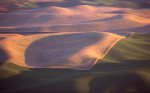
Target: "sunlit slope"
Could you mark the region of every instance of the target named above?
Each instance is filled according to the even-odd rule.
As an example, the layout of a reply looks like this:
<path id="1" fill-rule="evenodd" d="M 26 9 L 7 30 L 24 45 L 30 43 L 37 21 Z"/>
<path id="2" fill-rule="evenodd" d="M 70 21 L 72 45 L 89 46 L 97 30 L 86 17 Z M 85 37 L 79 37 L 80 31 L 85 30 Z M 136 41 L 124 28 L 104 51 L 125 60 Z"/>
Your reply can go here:
<path id="1" fill-rule="evenodd" d="M 98 33 L 100 32 L 91 32 L 81 33 L 75 32 L 73 33 L 65 32 L 63 33 L 39 34 L 29 35 L 25 36 L 16 34 L 1 34 L 2 41 L 1 39 L 0 42 L 1 49 L 3 49 L 4 53 L 8 55 L 8 57 L 5 62 L 10 62 L 24 67 L 37 68 L 43 68 L 41 67 L 48 68 L 60 68 L 81 69 L 88 69 L 92 67 L 97 61 L 98 59 L 102 59 L 116 43 L 125 37 L 114 34 L 105 32 Z"/>

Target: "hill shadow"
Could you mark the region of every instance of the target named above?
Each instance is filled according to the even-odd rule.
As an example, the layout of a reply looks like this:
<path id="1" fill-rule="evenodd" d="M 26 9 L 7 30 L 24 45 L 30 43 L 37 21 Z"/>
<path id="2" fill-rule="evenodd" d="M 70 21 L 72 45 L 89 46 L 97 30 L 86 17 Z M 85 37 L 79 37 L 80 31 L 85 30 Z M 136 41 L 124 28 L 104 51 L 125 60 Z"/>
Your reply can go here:
<path id="1" fill-rule="evenodd" d="M 7 53 L 2 47 L 0 44 L 0 66 L 4 64 L 3 63 L 7 61 L 9 59 L 9 55 Z M 0 37 L 0 41 L 6 38 L 4 38 L 4 37 Z"/>
<path id="2" fill-rule="evenodd" d="M 16 75 L 9 78 L 4 79 L 0 79 L 0 83 L 2 84 L 0 88 L 0 92 L 3 93 L 36 93 L 78 93 L 76 89 L 75 88 L 73 80 L 75 72 L 73 71 L 61 69 L 60 70 L 48 69 L 30 69 L 30 71 L 24 71 L 19 74 Z M 20 70 L 19 68 L 18 70 Z M 2 71 L 1 72 L 2 74 Z M 72 76 L 69 76 L 70 75 Z"/>
<path id="3" fill-rule="evenodd" d="M 51 6 L 66 7 L 72 7 L 80 5 L 85 5 L 100 6 L 114 7 L 127 8 L 140 8 L 138 9 L 146 8 L 150 8 L 150 1 L 133 1 L 129 0 L 131 1 L 123 0 L 114 0 L 116 1 L 112 0 L 104 0 L 106 1 L 100 0 L 65 0 L 61 2 L 48 1 L 50 2 L 35 2 L 35 4 L 39 7 L 47 7 Z"/>
<path id="4" fill-rule="evenodd" d="M 70 7 L 80 5 L 82 5 L 81 0 L 65 0 L 62 2 L 56 2 L 52 1 L 46 2 L 36 2 L 35 4 L 39 7 L 47 7 L 52 6 L 65 7 Z"/>
<path id="5" fill-rule="evenodd" d="M 146 81 L 143 80 L 142 77 L 141 78 L 138 74 L 132 73 L 121 73 L 123 74 L 119 73 L 121 74 L 115 73 L 117 74 L 112 73 L 114 74 L 104 75 L 106 76 L 97 77 L 90 81 L 89 85 L 90 87 L 90 89 L 88 93 L 150 93 L 150 91 L 149 87 L 146 82 Z"/>
<path id="6" fill-rule="evenodd" d="M 116 67 L 109 65 L 106 66 L 106 68 L 111 68 L 108 70 L 89 70 L 85 71 L 64 69 L 45 69 L 40 68 L 30 69 L 27 71 L 22 71 L 21 73 L 8 78 L 2 79 L 0 79 L 0 83 L 3 85 L 0 88 L 0 92 L 3 93 L 30 93 L 28 92 L 37 93 L 61 93 L 81 93 L 83 92 L 78 89 L 77 85 L 81 85 L 84 84 L 83 89 L 84 87 L 85 86 L 90 86 L 86 89 L 83 90 L 88 91 L 84 93 L 109 93 L 106 91 L 110 91 L 110 93 L 149 93 L 150 91 L 150 87 L 146 84 L 150 84 L 143 78 L 139 74 L 135 73 L 133 69 L 136 68 L 136 69 L 139 67 L 134 67 L 129 69 L 127 68 L 121 69 L 117 69 L 115 70 Z M 90 81 L 86 80 L 86 79 L 90 77 L 93 77 Z M 128 67 L 129 65 L 133 65 L 134 64 L 129 64 L 125 66 Z M 13 73 L 10 70 L 9 74 Z M 84 79 L 84 82 L 82 82 L 81 83 L 82 79 Z M 18 68 L 19 71 L 22 68 Z M 13 68 L 16 69 L 15 65 Z M 75 81 L 80 80 L 80 82 Z M 128 69 L 128 71 L 124 70 Z M 8 72 L 7 68 L 6 69 Z"/>
<path id="7" fill-rule="evenodd" d="M 0 67 L 9 57 L 5 51 L 1 48 L 0 49 Z"/>

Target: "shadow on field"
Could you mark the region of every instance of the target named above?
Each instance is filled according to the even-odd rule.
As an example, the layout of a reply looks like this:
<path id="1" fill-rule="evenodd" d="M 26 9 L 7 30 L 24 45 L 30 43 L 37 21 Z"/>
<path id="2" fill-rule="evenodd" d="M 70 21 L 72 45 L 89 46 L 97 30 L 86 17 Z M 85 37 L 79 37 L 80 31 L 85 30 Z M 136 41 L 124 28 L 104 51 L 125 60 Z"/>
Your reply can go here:
<path id="1" fill-rule="evenodd" d="M 139 9 L 144 8 L 150 8 L 150 1 L 146 0 L 141 1 L 141 0 L 134 1 L 130 0 L 131 1 L 127 0 L 63 0 L 65 1 L 56 2 L 52 1 L 46 2 L 38 2 L 34 3 L 38 6 L 36 7 L 46 7 L 51 6 L 66 7 L 71 7 L 81 5 L 87 5 L 102 6 L 114 7 L 131 8 L 141 8 Z"/>
<path id="2" fill-rule="evenodd" d="M 5 51 L 0 47 L 0 67 L 9 57 Z"/>
<path id="3" fill-rule="evenodd" d="M 114 71 L 111 71 L 111 68 L 110 70 L 105 72 L 104 70 L 94 71 L 95 70 L 83 71 L 68 70 L 60 69 L 31 69 L 28 71 L 23 71 L 19 74 L 11 77 L 10 78 L 0 79 L 0 83 L 3 85 L 0 88 L 1 93 L 48 93 L 81 93 L 84 91 L 88 91 L 84 93 L 150 93 L 150 86 L 148 86 L 149 82 L 145 79 L 143 78 L 150 78 L 150 77 L 143 77 L 142 75 L 138 74 L 131 69 L 127 71 L 124 71 L 125 69 L 124 70 L 118 69 Z M 80 87 L 84 88 L 81 90 L 78 88 Z M 87 78 L 92 77 L 90 80 Z M 83 86 L 78 86 L 80 85 L 85 85 Z"/>
<path id="4" fill-rule="evenodd" d="M 3 65 L 4 62 L 9 59 L 9 55 L 7 53 L 2 47 L 1 45 L 0 48 L 0 66 Z M 0 37 L 0 41 L 6 38 L 4 38 L 4 37 Z"/>
<path id="5" fill-rule="evenodd" d="M 132 73 L 124 73 L 120 74 L 116 73 L 117 74 L 112 74 L 104 76 L 98 77 L 97 77 L 92 80 L 91 81 L 89 85 L 90 87 L 89 93 L 150 93 L 150 91 L 149 87 L 146 82 L 146 81 L 143 80 L 138 74 Z"/>

